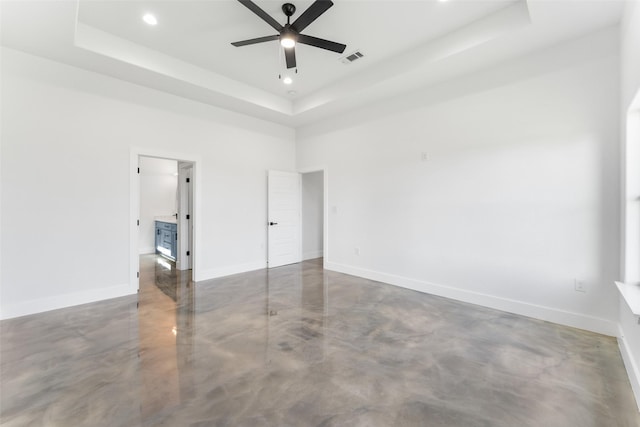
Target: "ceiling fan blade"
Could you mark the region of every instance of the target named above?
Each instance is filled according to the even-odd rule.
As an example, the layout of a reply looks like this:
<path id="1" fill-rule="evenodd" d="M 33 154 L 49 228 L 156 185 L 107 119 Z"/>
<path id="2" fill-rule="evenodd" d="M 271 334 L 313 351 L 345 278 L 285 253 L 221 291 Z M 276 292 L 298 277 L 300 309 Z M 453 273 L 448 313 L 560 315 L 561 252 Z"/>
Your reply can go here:
<path id="1" fill-rule="evenodd" d="M 314 21 L 334 4 L 331 0 L 316 0 L 313 4 L 302 13 L 291 26 L 295 31 L 299 32 L 303 31 L 306 27 Z"/>
<path id="2" fill-rule="evenodd" d="M 263 10 L 251 0 L 237 0 L 262 19 L 277 31 L 279 32 L 284 28 L 281 24 Z"/>
<path id="3" fill-rule="evenodd" d="M 294 68 L 296 67 L 296 65 L 295 48 L 284 48 L 287 69 Z"/>
<path id="4" fill-rule="evenodd" d="M 280 36 L 278 35 L 271 35 L 273 36 L 268 36 L 251 39 L 236 42 L 230 43 L 234 46 L 239 47 L 249 45 L 266 42 L 271 41 L 278 40 Z"/>
<path id="5" fill-rule="evenodd" d="M 346 48 L 346 45 L 327 40 L 314 37 L 302 34 L 298 34 L 297 38 L 297 42 L 308 45 L 324 49 L 339 53 L 343 53 Z"/>

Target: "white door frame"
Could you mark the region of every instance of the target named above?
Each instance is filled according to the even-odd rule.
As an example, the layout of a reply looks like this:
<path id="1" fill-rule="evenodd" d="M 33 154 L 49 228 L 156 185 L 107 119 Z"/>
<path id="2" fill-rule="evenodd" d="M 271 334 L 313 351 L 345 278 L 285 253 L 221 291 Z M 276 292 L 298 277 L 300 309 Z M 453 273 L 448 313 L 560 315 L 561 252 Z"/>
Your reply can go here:
<path id="1" fill-rule="evenodd" d="M 139 264 L 138 241 L 139 227 L 138 223 L 140 214 L 140 184 L 138 168 L 139 164 L 139 157 L 143 156 L 189 162 L 193 164 L 192 180 L 193 188 L 193 209 L 194 213 L 193 230 L 192 278 L 193 282 L 199 280 L 198 257 L 200 250 L 201 233 L 199 223 L 201 203 L 200 181 L 201 183 L 201 157 L 184 153 L 137 147 L 130 147 L 130 210 L 129 214 L 130 230 L 130 251 L 129 286 L 131 294 L 139 291 Z"/>
<path id="2" fill-rule="evenodd" d="M 325 166 L 318 166 L 316 167 L 312 167 L 300 169 L 297 171 L 301 174 L 317 172 L 323 172 L 323 268 L 325 268 L 328 262 L 329 252 L 329 240 L 328 236 L 329 224 L 328 218 L 329 210 L 329 202 L 328 168 Z M 302 220 L 301 222 L 301 228 L 302 226 Z M 301 231 L 301 237 L 302 235 L 302 229 Z"/>
<path id="3" fill-rule="evenodd" d="M 622 177 L 621 184 L 621 218 L 621 279 L 627 283 L 640 283 L 640 266 L 637 259 L 640 253 L 640 243 L 637 238 L 637 232 L 640 228 L 637 209 L 639 188 L 637 183 L 640 178 L 640 169 L 637 165 L 637 157 L 640 152 L 640 92 L 638 90 L 626 112 L 625 126 L 623 130 L 625 134 L 621 152 L 621 173 Z"/>

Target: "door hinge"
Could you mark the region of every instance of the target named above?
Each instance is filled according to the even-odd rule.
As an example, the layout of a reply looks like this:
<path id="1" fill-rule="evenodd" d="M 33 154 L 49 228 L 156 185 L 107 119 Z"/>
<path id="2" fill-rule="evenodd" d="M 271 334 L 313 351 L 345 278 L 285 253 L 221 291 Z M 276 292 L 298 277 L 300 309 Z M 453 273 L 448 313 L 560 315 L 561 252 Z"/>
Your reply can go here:
<path id="1" fill-rule="evenodd" d="M 140 274 L 138 271 L 137 273 L 137 278 L 141 277 L 140 276 Z"/>
<path id="2" fill-rule="evenodd" d="M 138 166 L 137 171 L 138 175 L 140 173 L 140 169 Z"/>
<path id="3" fill-rule="evenodd" d="M 188 256 L 190 256 L 190 251 L 187 251 L 186 254 Z"/>
<path id="4" fill-rule="evenodd" d="M 140 224 L 140 220 L 138 218 L 137 222 L 137 226 L 141 225 Z"/>
<path id="5" fill-rule="evenodd" d="M 186 179 L 187 184 L 188 183 L 190 182 L 190 178 L 188 176 Z"/>
<path id="6" fill-rule="evenodd" d="M 190 219 L 190 215 L 188 213 L 186 216 L 187 221 L 188 220 Z"/>

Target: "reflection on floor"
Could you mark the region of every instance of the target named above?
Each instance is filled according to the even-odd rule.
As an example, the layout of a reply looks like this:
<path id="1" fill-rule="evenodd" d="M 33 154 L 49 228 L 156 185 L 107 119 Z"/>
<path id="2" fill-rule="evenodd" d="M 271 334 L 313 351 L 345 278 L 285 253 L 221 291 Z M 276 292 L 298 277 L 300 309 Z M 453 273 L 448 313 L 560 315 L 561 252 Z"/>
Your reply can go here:
<path id="1" fill-rule="evenodd" d="M 231 276 L 193 285 L 189 272 L 177 272 L 173 264 L 155 256 L 142 256 L 140 297 L 125 297 L 1 322 L 2 426 L 129 426 L 503 426 L 588 427 L 639 426 L 640 419 L 616 344 L 612 338 L 419 293 L 321 269 L 321 260 Z"/>

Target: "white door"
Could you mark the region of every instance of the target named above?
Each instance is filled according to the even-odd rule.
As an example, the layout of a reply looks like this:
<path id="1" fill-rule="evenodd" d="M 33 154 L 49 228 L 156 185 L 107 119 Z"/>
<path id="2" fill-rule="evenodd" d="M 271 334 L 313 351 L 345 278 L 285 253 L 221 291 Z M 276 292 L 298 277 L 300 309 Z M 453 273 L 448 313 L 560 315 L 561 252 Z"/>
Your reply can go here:
<path id="1" fill-rule="evenodd" d="M 300 198 L 301 178 L 299 173 L 275 171 L 268 171 L 268 267 L 272 268 L 301 261 L 301 225 Z"/>
<path id="2" fill-rule="evenodd" d="M 178 228 L 178 245 L 176 266 L 178 270 L 185 270 L 192 269 L 193 249 L 193 173 L 193 164 L 189 162 L 179 162 L 178 173 L 178 211 L 179 215 Z"/>

